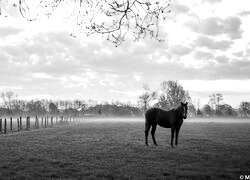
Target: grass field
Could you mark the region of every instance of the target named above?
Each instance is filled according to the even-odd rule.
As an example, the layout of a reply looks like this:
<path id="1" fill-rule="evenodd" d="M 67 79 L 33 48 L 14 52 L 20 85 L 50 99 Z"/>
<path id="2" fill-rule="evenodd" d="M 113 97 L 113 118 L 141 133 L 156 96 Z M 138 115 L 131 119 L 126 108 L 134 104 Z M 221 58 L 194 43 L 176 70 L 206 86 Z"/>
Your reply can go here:
<path id="1" fill-rule="evenodd" d="M 148 148 L 144 144 L 144 123 L 141 121 L 116 121 L 114 118 L 114 122 L 98 121 L 81 123 L 77 125 L 63 126 L 45 129 L 26 131 L 5 135 L 0 135 L 0 179 L 111 179 L 207 179 L 240 179 L 239 176 L 243 174 L 250 174 L 250 123 L 212 123 L 206 122 L 202 123 L 186 122 L 182 127 L 180 132 L 179 145 L 177 148 L 170 148 L 170 130 L 157 127 L 156 136 L 159 146 L 153 146 L 151 137 L 150 135 Z"/>

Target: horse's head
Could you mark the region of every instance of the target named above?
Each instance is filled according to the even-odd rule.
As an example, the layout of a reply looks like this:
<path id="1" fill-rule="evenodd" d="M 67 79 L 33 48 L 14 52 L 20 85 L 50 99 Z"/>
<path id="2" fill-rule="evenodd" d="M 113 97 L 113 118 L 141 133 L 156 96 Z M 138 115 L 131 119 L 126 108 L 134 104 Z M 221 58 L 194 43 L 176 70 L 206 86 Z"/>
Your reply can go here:
<path id="1" fill-rule="evenodd" d="M 187 112 L 188 106 L 187 108 L 188 103 L 187 102 L 185 103 L 181 102 L 180 110 L 181 112 L 181 117 L 184 119 L 188 118 L 187 117 Z"/>

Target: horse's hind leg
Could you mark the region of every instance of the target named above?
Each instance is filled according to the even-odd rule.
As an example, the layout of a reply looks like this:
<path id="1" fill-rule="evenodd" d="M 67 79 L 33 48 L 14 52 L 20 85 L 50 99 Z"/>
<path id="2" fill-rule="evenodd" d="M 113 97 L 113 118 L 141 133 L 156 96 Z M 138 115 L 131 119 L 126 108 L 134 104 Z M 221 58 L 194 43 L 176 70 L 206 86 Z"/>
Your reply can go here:
<path id="1" fill-rule="evenodd" d="M 151 133 L 154 144 L 157 146 L 157 143 L 155 139 L 155 133 L 157 125 L 155 124 L 156 125 L 152 125 Z"/>
<path id="2" fill-rule="evenodd" d="M 147 121 L 145 124 L 145 143 L 148 147 L 148 134 L 151 126 Z"/>

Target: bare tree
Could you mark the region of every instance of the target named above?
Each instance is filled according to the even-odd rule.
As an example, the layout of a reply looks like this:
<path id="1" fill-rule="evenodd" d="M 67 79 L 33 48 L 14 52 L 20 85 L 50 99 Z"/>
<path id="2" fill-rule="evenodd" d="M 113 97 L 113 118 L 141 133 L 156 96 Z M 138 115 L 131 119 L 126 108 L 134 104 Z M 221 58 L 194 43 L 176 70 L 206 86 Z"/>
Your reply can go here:
<path id="1" fill-rule="evenodd" d="M 216 113 L 217 115 L 218 113 L 218 108 L 221 104 L 221 103 L 223 100 L 223 95 L 220 93 L 214 93 L 209 96 L 210 100 L 209 101 L 212 106 L 212 108 L 213 106 Z"/>
<path id="2" fill-rule="evenodd" d="M 184 90 L 184 88 L 176 81 L 168 80 L 170 81 L 165 81 L 161 83 L 161 93 L 158 105 L 159 106 L 163 108 L 168 109 L 178 106 L 181 102 L 190 102 L 191 99 L 188 92 Z"/>
<path id="3" fill-rule="evenodd" d="M 143 88 L 144 91 L 142 95 L 139 96 L 139 104 L 140 102 L 143 106 L 144 113 L 147 109 L 148 109 L 149 105 L 150 102 L 156 98 L 156 92 L 150 90 L 149 86 L 148 85 L 144 85 Z"/>
<path id="4" fill-rule="evenodd" d="M 209 104 L 211 104 L 211 106 L 215 111 L 216 107 L 216 95 L 214 93 L 210 95 L 209 98 Z"/>
<path id="5" fill-rule="evenodd" d="M 240 108 L 239 108 L 241 116 L 242 117 L 248 117 L 248 116 L 250 113 L 250 102 L 244 102 L 246 101 L 240 103 Z"/>
<path id="6" fill-rule="evenodd" d="M 55 103 L 51 102 L 50 101 L 49 108 L 49 112 L 52 114 L 57 114 L 59 112 L 58 109 L 57 105 Z"/>
<path id="7" fill-rule="evenodd" d="M 72 1 L 64 0 L 41 0 L 37 1 L 31 0 L 17 0 L 12 6 L 18 7 L 21 15 L 26 19 L 30 21 L 34 21 L 40 16 L 42 16 L 41 13 L 47 16 L 51 16 L 57 8 L 62 7 L 68 10 L 70 5 L 74 5 L 70 14 L 76 21 L 80 29 L 87 30 L 87 34 L 90 35 L 95 33 L 100 34 L 107 34 L 107 40 L 113 42 L 117 46 L 121 44 L 125 40 L 125 36 L 129 34 L 134 40 L 138 40 L 147 36 L 161 41 L 163 40 L 159 35 L 159 29 L 160 31 L 159 23 L 161 20 L 165 21 L 170 10 L 169 8 L 171 0 L 76 0 Z"/>
<path id="8" fill-rule="evenodd" d="M 74 108 L 77 109 L 78 112 L 84 112 L 86 110 L 87 106 L 86 102 L 82 100 L 74 100 L 73 104 L 74 102 Z"/>
<path id="9" fill-rule="evenodd" d="M 35 115 L 43 115 L 47 113 L 45 105 L 42 101 L 38 100 L 36 101 L 32 100 L 28 102 L 26 106 L 28 110 L 29 113 L 33 113 Z"/>
<path id="10" fill-rule="evenodd" d="M 203 114 L 207 116 L 211 116 L 213 114 L 213 110 L 210 105 L 207 104 L 203 106 L 202 110 Z"/>
<path id="11" fill-rule="evenodd" d="M 3 101 L 5 108 L 7 108 L 10 115 L 11 113 L 17 97 L 17 95 L 16 95 L 11 91 L 7 91 L 9 92 L 3 93 L 2 92 L 1 97 Z"/>

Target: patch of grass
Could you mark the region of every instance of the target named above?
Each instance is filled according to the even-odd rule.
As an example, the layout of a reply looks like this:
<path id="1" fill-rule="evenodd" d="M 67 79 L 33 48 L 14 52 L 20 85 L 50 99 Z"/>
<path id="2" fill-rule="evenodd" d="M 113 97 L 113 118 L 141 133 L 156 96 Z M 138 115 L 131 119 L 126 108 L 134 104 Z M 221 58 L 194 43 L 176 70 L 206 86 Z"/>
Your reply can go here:
<path id="1" fill-rule="evenodd" d="M 149 136 L 149 147 L 144 146 L 144 122 L 124 122 L 97 122 L 93 123 L 89 122 L 78 125 L 59 127 L 23 132 L 10 135 L 0 135 L 0 179 L 200 179 L 238 179 L 241 174 L 250 174 L 249 164 L 250 160 L 250 145 L 249 141 L 250 135 L 250 124 L 202 123 L 185 123 L 181 129 L 179 140 L 179 146 L 174 148 L 170 148 L 170 130 L 158 127 L 156 131 L 156 139 L 159 145 L 158 147 L 154 146 L 152 142 L 151 136 Z"/>

